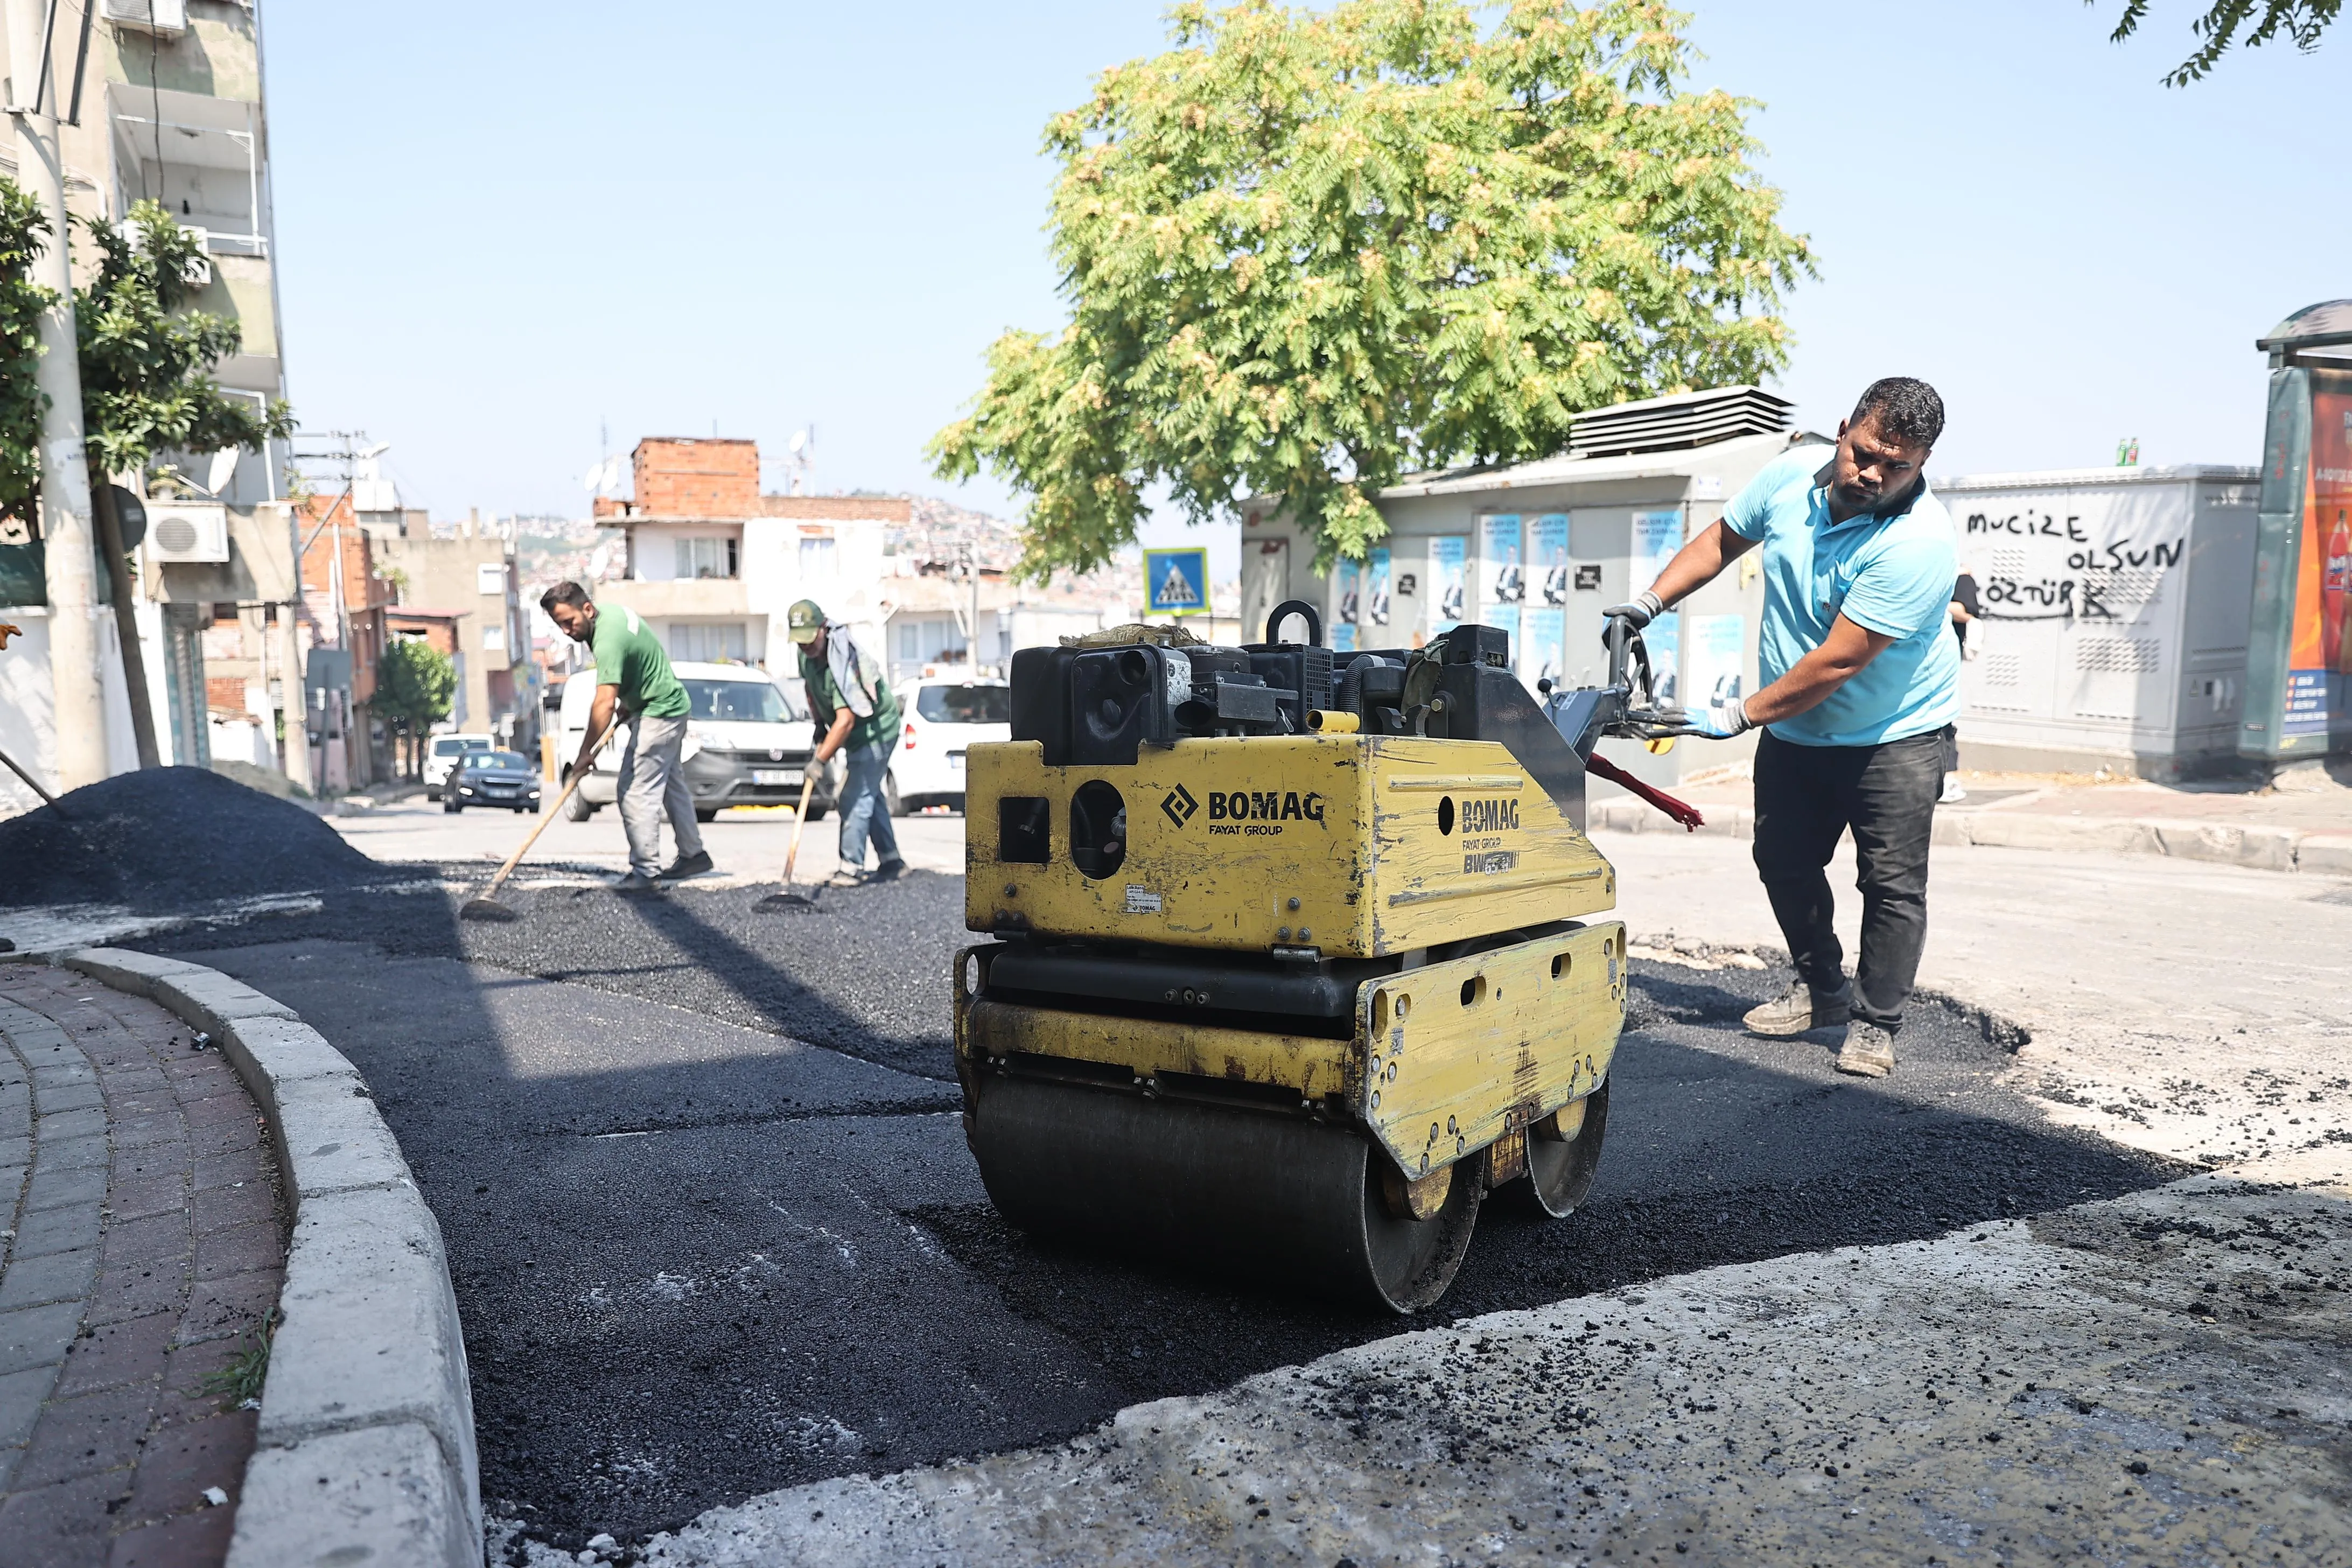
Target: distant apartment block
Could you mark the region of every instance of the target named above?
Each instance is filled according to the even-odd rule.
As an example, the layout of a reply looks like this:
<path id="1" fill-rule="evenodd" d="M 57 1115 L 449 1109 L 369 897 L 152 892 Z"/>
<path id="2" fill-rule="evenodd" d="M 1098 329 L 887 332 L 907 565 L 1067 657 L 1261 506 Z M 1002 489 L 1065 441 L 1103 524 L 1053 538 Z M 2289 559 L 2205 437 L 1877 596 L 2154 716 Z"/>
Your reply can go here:
<path id="1" fill-rule="evenodd" d="M 904 497 L 775 495 L 760 491 L 757 444 L 738 438 L 648 437 L 632 452 L 632 496 L 595 502 L 596 520 L 623 531 L 626 548 L 622 577 L 594 585 L 601 605 L 626 606 L 656 626 L 672 658 L 760 663 L 789 676 L 795 667 L 784 627 L 789 605 L 802 597 L 816 600 L 833 618 L 856 626 L 902 680 L 939 664 L 1002 668 L 1014 648 L 1130 617 L 1126 598 L 1090 582 L 1023 593 L 1011 586 L 1001 562 L 980 561 L 976 616 L 971 555 L 942 550 L 928 531 L 914 527 L 914 502 Z"/>

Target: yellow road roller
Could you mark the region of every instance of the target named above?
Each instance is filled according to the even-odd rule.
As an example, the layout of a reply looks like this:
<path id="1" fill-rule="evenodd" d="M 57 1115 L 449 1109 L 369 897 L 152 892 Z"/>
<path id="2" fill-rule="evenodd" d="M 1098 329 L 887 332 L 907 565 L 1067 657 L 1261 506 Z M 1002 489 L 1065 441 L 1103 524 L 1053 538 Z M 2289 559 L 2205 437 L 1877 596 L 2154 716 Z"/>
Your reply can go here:
<path id="1" fill-rule="evenodd" d="M 953 1013 L 965 1131 L 991 1199 L 1008 1222 L 1031 1234 L 1199 1262 L 1226 1277 L 1273 1278 L 1404 1313 L 1438 1300 L 1458 1268 L 1485 1197 L 1507 1193 L 1556 1217 L 1581 1204 L 1599 1162 L 1627 981 L 1624 926 L 1611 919 L 1616 874 L 1583 833 L 1585 774 L 1600 733 L 1655 734 L 1675 727 L 1624 676 L 1627 637 L 1616 630 L 1609 687 L 1532 695 L 1512 673 L 1502 630 L 1459 625 L 1423 648 L 1333 653 L 1310 605 L 1279 607 L 1261 645 L 1214 647 L 1162 628 L 1131 627 L 1096 645 L 1019 651 L 1011 665 L 1012 740 L 968 750 L 966 924 L 991 939 L 959 953 Z M 1306 642 L 1275 640 L 1303 619 Z"/>

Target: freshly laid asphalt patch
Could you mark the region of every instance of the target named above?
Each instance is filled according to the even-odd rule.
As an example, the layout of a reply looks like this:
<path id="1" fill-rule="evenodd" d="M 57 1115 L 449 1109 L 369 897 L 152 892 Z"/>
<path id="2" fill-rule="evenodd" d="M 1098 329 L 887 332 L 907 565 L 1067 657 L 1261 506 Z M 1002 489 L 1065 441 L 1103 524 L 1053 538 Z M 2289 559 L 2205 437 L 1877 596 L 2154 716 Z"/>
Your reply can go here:
<path id="1" fill-rule="evenodd" d="M 156 943 L 226 970 L 296 1007 L 365 1071 L 447 1234 L 474 1378 L 486 1499 L 535 1539 L 574 1550 L 598 1531 L 632 1542 L 720 1504 L 827 1476 L 901 1468 L 1070 1436 L 1136 1401 L 1202 1390 L 1393 1333 L 1405 1324 L 1175 1272 L 1157 1272 L 1028 1241 L 989 1208 L 961 1137 L 949 1051 L 948 966 L 963 933 L 958 880 L 918 874 L 896 885 L 831 894 L 816 914 L 760 914 L 757 889 L 691 889 L 644 905 L 589 889 L 528 891 L 515 926 L 460 924 L 452 895 L 330 897 L 324 910 Z M 2179 1169 L 2046 1124 L 2032 1103 L 1991 1083 L 2009 1058 L 1975 1023 L 1936 1006 L 1915 1011 L 1896 1076 L 1878 1084 L 1834 1075 L 1832 1035 L 1773 1043 L 1740 1034 L 1738 1014 L 1787 984 L 1783 973 L 1636 964 L 1633 1024 L 1615 1067 L 1607 1151 L 1589 1207 L 1568 1222 L 1537 1223 L 1489 1204 L 1454 1289 L 1430 1323 L 1732 1262 L 1921 1237 L 2150 1187 Z"/>
<path id="2" fill-rule="evenodd" d="M 0 908 L 101 902 L 145 911 L 183 910 L 194 900 L 216 900 L 351 888 L 383 880 L 399 873 L 366 857 L 311 812 L 202 768 L 169 767 L 123 773 L 71 792 L 52 805 L 0 822 Z"/>

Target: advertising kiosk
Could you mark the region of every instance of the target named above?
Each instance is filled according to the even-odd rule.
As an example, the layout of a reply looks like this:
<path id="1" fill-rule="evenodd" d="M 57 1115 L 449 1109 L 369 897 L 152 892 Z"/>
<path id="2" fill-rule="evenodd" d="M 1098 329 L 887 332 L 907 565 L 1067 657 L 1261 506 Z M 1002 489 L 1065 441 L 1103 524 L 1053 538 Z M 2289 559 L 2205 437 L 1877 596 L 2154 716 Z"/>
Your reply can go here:
<path id="1" fill-rule="evenodd" d="M 2256 344 L 2270 355 L 2269 403 L 2261 483 L 2241 756 L 2273 766 L 2352 752 L 2352 299 L 2309 306 L 2288 318 Z"/>

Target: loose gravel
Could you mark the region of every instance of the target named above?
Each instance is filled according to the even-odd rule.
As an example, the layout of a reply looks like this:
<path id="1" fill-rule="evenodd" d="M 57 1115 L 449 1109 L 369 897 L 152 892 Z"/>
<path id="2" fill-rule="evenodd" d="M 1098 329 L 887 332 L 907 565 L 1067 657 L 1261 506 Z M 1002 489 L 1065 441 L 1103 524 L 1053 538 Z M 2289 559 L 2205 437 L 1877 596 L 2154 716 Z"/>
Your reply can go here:
<path id="1" fill-rule="evenodd" d="M 57 803 L 0 823 L 0 908 L 106 903 L 139 910 L 184 910 L 194 904 L 274 894 L 343 889 L 386 879 L 396 874 L 353 848 L 320 819 L 299 806 L 200 768 L 171 767 L 121 773 L 68 794 Z"/>

